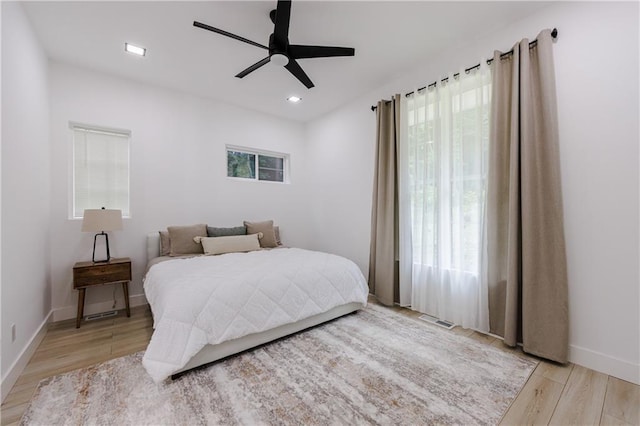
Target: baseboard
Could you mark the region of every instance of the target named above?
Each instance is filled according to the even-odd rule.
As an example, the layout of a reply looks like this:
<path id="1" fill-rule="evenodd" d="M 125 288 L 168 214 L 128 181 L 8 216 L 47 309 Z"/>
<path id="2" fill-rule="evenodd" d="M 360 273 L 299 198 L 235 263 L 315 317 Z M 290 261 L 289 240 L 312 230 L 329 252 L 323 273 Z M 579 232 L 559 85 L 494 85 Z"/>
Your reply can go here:
<path id="1" fill-rule="evenodd" d="M 3 402 L 16 382 L 33 355 L 46 334 L 47 329 L 47 325 L 50 321 L 53 315 L 53 310 L 51 310 L 40 325 L 38 329 L 31 338 L 28 343 L 11 366 L 9 368 L 5 376 L 2 378 L 0 386 L 1 392 L 1 398 Z"/>
<path id="2" fill-rule="evenodd" d="M 55 308 L 53 311 L 53 322 L 56 322 L 76 318 L 77 312 L 77 305 Z M 113 309 L 113 300 L 85 305 L 84 311 L 84 315 L 94 314 L 109 311 Z M 143 305 L 148 303 L 144 294 L 139 294 L 137 295 L 130 295 L 129 299 L 131 308 L 132 307 Z M 117 300 L 116 307 L 115 309 L 120 310 L 125 308 L 124 300 Z"/>
<path id="3" fill-rule="evenodd" d="M 575 364 L 583 366 L 618 378 L 636 384 L 640 385 L 640 365 L 631 363 L 631 362 L 616 358 L 609 355 L 574 345 L 570 345 L 569 350 L 569 361 Z"/>

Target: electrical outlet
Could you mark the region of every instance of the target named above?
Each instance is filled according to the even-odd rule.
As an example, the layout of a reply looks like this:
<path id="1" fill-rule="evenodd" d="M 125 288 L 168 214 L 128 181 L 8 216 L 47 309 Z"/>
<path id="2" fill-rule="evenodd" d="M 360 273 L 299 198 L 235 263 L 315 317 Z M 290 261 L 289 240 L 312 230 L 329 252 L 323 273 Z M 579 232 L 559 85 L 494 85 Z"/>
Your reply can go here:
<path id="1" fill-rule="evenodd" d="M 16 336 L 16 326 L 17 325 L 13 324 L 11 326 L 11 339 L 12 343 L 15 342 Z"/>

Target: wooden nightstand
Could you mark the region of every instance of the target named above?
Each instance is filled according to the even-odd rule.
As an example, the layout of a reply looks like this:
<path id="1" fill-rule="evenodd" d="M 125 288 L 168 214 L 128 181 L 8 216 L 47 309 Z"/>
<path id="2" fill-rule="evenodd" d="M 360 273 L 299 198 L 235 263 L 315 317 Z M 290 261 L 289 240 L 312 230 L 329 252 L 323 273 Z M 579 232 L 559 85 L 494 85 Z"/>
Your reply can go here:
<path id="1" fill-rule="evenodd" d="M 87 287 L 97 285 L 122 283 L 126 307 L 127 317 L 130 317 L 130 310 L 128 288 L 128 284 L 131 279 L 131 260 L 128 258 L 112 258 L 107 262 L 94 263 L 89 261 L 85 262 L 77 262 L 73 268 L 73 283 L 74 289 L 79 289 L 78 300 L 78 306 L 76 324 L 76 328 L 80 327 L 81 320 L 83 316 L 84 308 L 85 291 Z"/>

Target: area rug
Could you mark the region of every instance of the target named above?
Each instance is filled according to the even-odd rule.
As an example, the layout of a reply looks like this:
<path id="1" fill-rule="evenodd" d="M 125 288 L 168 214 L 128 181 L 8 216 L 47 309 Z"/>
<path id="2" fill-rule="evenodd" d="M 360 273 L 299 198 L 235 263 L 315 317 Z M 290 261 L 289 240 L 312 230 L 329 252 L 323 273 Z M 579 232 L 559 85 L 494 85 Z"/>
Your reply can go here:
<path id="1" fill-rule="evenodd" d="M 168 380 L 159 385 L 154 384 L 141 365 L 142 352 L 42 380 L 21 421 L 25 425 L 229 425 L 234 424 L 263 425 L 460 424 L 497 424 L 538 363 L 427 324 L 410 319 L 383 307 L 371 305 L 364 310 L 191 372 L 174 381 Z"/>

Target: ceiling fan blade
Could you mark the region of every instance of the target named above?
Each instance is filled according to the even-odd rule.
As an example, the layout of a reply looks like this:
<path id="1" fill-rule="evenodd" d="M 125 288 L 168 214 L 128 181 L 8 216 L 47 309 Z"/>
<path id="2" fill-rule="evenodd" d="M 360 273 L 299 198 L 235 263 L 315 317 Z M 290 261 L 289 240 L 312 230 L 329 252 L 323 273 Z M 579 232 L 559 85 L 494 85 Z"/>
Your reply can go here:
<path id="1" fill-rule="evenodd" d="M 268 50 L 268 47 L 253 41 L 231 33 L 214 27 L 208 25 L 194 20 L 193 26 L 197 27 L 211 31 L 231 38 L 250 44 L 254 46 L 262 48 Z"/>
<path id="2" fill-rule="evenodd" d="M 267 57 L 252 65 L 246 69 L 237 74 L 235 77 L 240 78 L 242 78 L 259 68 L 266 64 L 270 61 L 270 57 Z"/>
<path id="3" fill-rule="evenodd" d="M 297 59 L 344 56 L 355 56 L 355 49 L 353 48 L 340 47 L 322 46 L 296 45 L 289 45 L 288 53 L 291 58 Z"/>
<path id="4" fill-rule="evenodd" d="M 292 74 L 303 84 L 309 89 L 315 86 L 313 83 L 297 62 L 293 59 L 290 59 L 288 63 L 285 67 Z"/>
<path id="5" fill-rule="evenodd" d="M 291 5 L 291 0 L 278 0 L 276 10 L 274 33 L 274 38 L 277 45 L 283 48 L 288 44 L 288 37 L 290 21 Z"/>

